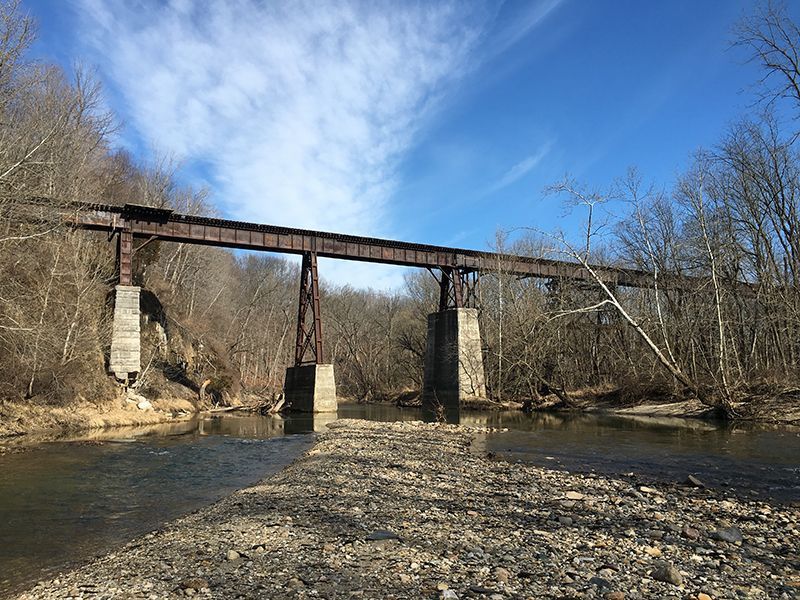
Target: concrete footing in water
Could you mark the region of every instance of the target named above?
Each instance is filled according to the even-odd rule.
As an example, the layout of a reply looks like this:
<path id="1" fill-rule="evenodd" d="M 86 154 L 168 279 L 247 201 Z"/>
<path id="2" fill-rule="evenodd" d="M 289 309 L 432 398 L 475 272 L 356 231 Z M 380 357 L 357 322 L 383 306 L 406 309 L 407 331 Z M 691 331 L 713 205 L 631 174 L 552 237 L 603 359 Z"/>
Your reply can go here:
<path id="1" fill-rule="evenodd" d="M 287 407 L 291 411 L 313 413 L 336 412 L 338 408 L 336 393 L 333 364 L 311 364 L 291 367 L 287 368 L 286 372 L 284 390 Z"/>
<path id="2" fill-rule="evenodd" d="M 457 408 L 462 401 L 486 398 L 486 386 L 479 324 L 477 310 L 473 308 L 454 308 L 428 315 L 427 339 L 424 369 L 423 404 L 428 407 L 439 406 L 449 410 Z"/>
<path id="3" fill-rule="evenodd" d="M 141 368 L 140 361 L 140 286 L 116 285 L 115 290 L 115 297 L 109 370 L 120 380 L 126 381 L 139 372 Z"/>

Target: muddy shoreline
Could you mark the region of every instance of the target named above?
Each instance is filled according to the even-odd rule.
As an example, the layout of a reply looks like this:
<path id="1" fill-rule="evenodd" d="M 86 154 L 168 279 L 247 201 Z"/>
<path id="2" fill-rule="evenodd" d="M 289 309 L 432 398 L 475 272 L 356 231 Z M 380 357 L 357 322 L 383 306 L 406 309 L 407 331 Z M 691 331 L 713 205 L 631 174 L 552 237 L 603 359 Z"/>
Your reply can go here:
<path id="1" fill-rule="evenodd" d="M 793 598 L 798 590 L 800 515 L 797 507 L 728 497 L 721 493 L 679 485 L 649 484 L 630 478 L 568 473 L 490 459 L 470 450 L 485 430 L 460 426 L 416 423 L 381 423 L 347 420 L 333 423 L 307 454 L 273 477 L 174 522 L 76 570 L 39 584 L 18 598 L 152 598 L 194 596 L 213 598 L 249 597 L 394 598 L 695 598 L 702 593 L 714 598 Z"/>
<path id="2" fill-rule="evenodd" d="M 204 411 L 196 402 L 186 399 L 160 399 L 151 401 L 152 408 L 141 410 L 135 404 L 120 398 L 103 402 L 79 401 L 65 407 L 55 407 L 34 402 L 0 401 L 0 453 L 5 448 L 24 445 L 102 430 L 112 430 L 117 427 L 146 426 L 190 420 Z M 720 420 L 712 409 L 696 400 L 680 400 L 642 401 L 621 406 L 603 399 L 599 394 L 576 394 L 576 407 L 564 408 L 557 400 L 545 401 L 531 408 L 533 412 L 552 413 L 574 412 L 628 416 L 685 418 L 709 420 Z M 733 423 L 757 423 L 800 426 L 800 401 L 772 399 L 759 401 L 744 417 L 729 421 Z M 487 401 L 463 405 L 464 409 L 486 411 L 523 410 L 523 403 L 510 401 L 495 403 Z M 418 401 L 407 404 L 395 400 L 373 400 L 366 404 L 393 405 L 403 408 L 420 408 Z M 363 403 L 353 399 L 340 398 L 340 404 L 358 404 Z"/>
<path id="3" fill-rule="evenodd" d="M 566 406 L 561 400 L 554 396 L 541 399 L 536 403 L 528 404 L 515 401 L 507 401 L 496 403 L 490 401 L 467 403 L 463 407 L 471 410 L 490 411 L 516 410 L 543 413 L 579 413 L 630 416 L 683 418 L 716 421 L 726 420 L 732 423 L 759 423 L 781 425 L 800 425 L 800 400 L 792 398 L 775 398 L 755 400 L 739 405 L 741 411 L 738 417 L 730 419 L 724 419 L 717 410 L 704 404 L 696 399 L 681 399 L 671 398 L 652 400 L 646 398 L 622 403 L 608 399 L 609 394 L 598 394 L 586 392 L 578 392 L 573 398 L 574 406 Z M 421 403 L 408 404 L 389 400 L 367 402 L 377 404 L 393 404 L 400 407 L 419 408 Z"/>

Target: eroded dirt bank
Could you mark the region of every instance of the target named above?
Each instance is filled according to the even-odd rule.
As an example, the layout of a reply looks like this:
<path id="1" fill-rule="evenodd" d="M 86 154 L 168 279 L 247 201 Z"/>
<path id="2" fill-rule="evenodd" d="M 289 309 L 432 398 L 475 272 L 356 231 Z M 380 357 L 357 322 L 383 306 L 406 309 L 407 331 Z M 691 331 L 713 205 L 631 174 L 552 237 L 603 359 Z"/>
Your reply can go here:
<path id="1" fill-rule="evenodd" d="M 567 473 L 488 459 L 470 449 L 481 431 L 460 426 L 413 423 L 380 423 L 346 420 L 333 423 L 307 455 L 271 478 L 171 524 L 77 570 L 40 584 L 19 598 L 155 598 L 185 596 L 224 598 L 467 598 L 685 598 L 794 597 L 798 587 L 798 508 L 728 498 L 707 490 L 667 485 L 644 486 L 633 480 Z"/>
<path id="2" fill-rule="evenodd" d="M 26 445 L 60 437 L 78 432 L 124 427 L 160 424 L 174 422 L 191 418 L 198 410 L 196 403 L 182 399 L 168 399 L 148 401 L 142 408 L 137 407 L 137 402 L 126 401 L 123 397 L 103 402 L 78 401 L 68 406 L 57 407 L 31 402 L 25 403 L 6 401 L 0 403 L 0 447 L 18 444 Z"/>

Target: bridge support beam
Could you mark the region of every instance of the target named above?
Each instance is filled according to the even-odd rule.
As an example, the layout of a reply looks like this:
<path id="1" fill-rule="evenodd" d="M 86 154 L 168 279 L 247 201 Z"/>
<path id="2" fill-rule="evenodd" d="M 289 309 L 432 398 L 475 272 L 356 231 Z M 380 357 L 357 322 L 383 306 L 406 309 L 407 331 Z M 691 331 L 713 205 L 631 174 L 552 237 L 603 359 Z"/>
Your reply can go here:
<path id="1" fill-rule="evenodd" d="M 109 363 L 109 371 L 122 381 L 127 382 L 138 374 L 141 368 L 140 315 L 140 287 L 132 285 L 133 235 L 129 229 L 123 229 L 118 233 L 117 246 L 117 265 L 120 283 L 115 288 L 114 314 L 113 318 L 111 347 Z"/>
<path id="2" fill-rule="evenodd" d="M 428 316 L 426 352 L 424 366 L 423 404 L 431 409 L 441 407 L 450 412 L 459 407 L 461 403 L 486 398 L 486 387 L 478 313 L 475 307 L 478 300 L 478 278 L 475 272 L 470 273 L 453 269 L 443 269 L 440 281 L 440 302 L 439 311 Z"/>
<path id="3" fill-rule="evenodd" d="M 140 361 L 140 287 L 129 285 L 116 285 L 115 290 L 115 296 L 109 369 L 119 380 L 127 382 L 138 374 L 141 368 Z"/>
<path id="4" fill-rule="evenodd" d="M 334 369 L 332 364 L 306 364 L 287 368 L 284 387 L 286 402 L 292 412 L 320 413 L 336 412 L 338 408 L 335 385 Z"/>
<path id="5" fill-rule="evenodd" d="M 303 254 L 299 300 L 297 330 L 294 366 L 287 368 L 284 386 L 286 404 L 289 410 L 297 412 L 336 412 L 338 407 L 336 396 L 335 381 L 333 365 L 325 362 L 324 358 L 317 261 L 316 253 L 308 252 Z"/>
<path id="6" fill-rule="evenodd" d="M 424 369 L 423 404 L 428 407 L 442 407 L 448 410 L 458 408 L 462 402 L 486 398 L 486 388 L 482 349 L 477 309 L 471 308 L 453 308 L 428 315 L 427 342 Z"/>

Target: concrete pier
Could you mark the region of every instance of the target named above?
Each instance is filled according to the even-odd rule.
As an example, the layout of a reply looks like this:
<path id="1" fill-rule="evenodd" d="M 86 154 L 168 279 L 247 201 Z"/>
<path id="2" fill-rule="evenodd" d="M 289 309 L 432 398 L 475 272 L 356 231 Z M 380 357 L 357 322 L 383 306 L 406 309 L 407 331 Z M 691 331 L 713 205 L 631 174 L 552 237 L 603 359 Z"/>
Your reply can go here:
<path id="1" fill-rule="evenodd" d="M 336 412 L 338 407 L 336 396 L 334 370 L 332 364 L 311 364 L 286 368 L 286 372 L 284 390 L 286 403 L 290 411 L 314 413 Z"/>
<path id="2" fill-rule="evenodd" d="M 141 368 L 140 363 L 140 286 L 117 285 L 116 287 L 109 370 L 120 380 L 125 381 L 138 374 Z"/>
<path id="3" fill-rule="evenodd" d="M 428 406 L 440 404 L 446 409 L 458 408 L 460 402 L 486 398 L 485 377 L 477 309 L 471 308 L 454 308 L 428 315 L 428 322 L 426 352 L 424 370 L 423 403 Z"/>

